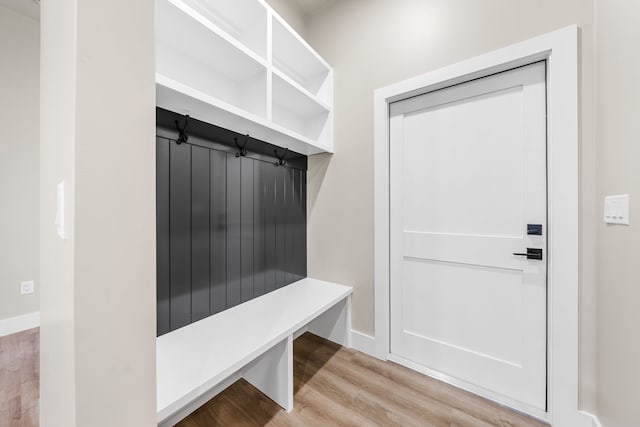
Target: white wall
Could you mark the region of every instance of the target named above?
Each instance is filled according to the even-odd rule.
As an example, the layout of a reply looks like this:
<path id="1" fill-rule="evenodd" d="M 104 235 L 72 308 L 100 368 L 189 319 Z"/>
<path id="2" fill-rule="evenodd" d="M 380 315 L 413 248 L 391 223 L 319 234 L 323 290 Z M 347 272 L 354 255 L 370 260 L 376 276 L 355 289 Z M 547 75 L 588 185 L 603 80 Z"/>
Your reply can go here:
<path id="1" fill-rule="evenodd" d="M 582 31 L 581 68 L 581 235 L 581 382 L 582 406 L 587 409 L 595 407 L 595 307 L 595 253 L 596 249 L 595 168 L 593 126 L 593 4 L 583 0 L 543 0 L 534 2 L 521 0 L 344 0 L 307 17 L 306 26 L 307 41 L 334 67 L 335 155 L 312 155 L 309 166 L 308 273 L 312 277 L 353 285 L 353 327 L 367 334 L 373 334 L 374 305 L 373 296 L 373 91 L 377 88 L 572 24 L 578 24 Z"/>
<path id="2" fill-rule="evenodd" d="M 0 6 L 0 112 L 0 240 L 0 320 L 39 311 L 39 94 L 39 22 L 4 7 Z M 35 293 L 21 297 L 19 290 L 20 281 L 35 280 Z"/>
<path id="3" fill-rule="evenodd" d="M 41 313 L 40 426 L 73 427 L 151 426 L 156 424 L 155 349 L 156 336 L 155 221 L 155 109 L 154 0 L 60 0 L 42 2 L 41 17 L 42 78 L 41 83 Z M 53 225 L 56 209 L 56 185 L 65 180 L 67 234 L 64 240 L 59 238 Z"/>
<path id="4" fill-rule="evenodd" d="M 597 362 L 598 404 L 597 413 L 605 427 L 640 427 L 640 342 L 638 330 L 640 323 L 640 86 L 640 57 L 638 53 L 640 5 L 638 1 L 618 0 L 596 0 L 596 49 L 597 53 L 596 72 L 597 125 L 598 237 L 598 311 L 597 319 L 598 345 Z M 602 202 L 604 195 L 629 193 L 631 205 L 630 226 L 607 226 L 601 220 L 603 213 Z"/>

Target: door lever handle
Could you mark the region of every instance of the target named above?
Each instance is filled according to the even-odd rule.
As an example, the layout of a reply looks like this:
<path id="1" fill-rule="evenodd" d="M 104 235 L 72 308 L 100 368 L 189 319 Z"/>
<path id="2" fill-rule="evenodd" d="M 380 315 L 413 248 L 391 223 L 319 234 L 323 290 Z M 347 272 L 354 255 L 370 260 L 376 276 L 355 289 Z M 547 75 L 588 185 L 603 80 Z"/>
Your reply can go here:
<path id="1" fill-rule="evenodd" d="M 525 253 L 513 253 L 513 255 L 518 256 L 524 256 L 531 260 L 542 260 L 543 258 L 543 249 L 535 248 L 527 248 L 527 252 Z"/>

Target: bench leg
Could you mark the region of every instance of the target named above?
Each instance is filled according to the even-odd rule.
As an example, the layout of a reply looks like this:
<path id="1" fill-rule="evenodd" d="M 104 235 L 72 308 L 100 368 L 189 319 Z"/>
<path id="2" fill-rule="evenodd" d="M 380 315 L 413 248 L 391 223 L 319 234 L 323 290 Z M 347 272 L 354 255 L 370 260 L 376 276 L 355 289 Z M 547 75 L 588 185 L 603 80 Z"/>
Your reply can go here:
<path id="1" fill-rule="evenodd" d="M 293 411 L 293 341 L 291 335 L 252 362 L 243 369 L 243 376 L 246 380 L 279 405 L 287 412 Z"/>
<path id="2" fill-rule="evenodd" d="M 350 309 L 351 295 L 349 297 L 341 301 L 309 323 L 307 327 L 308 331 L 323 338 L 349 348 L 351 347 L 351 316 Z"/>

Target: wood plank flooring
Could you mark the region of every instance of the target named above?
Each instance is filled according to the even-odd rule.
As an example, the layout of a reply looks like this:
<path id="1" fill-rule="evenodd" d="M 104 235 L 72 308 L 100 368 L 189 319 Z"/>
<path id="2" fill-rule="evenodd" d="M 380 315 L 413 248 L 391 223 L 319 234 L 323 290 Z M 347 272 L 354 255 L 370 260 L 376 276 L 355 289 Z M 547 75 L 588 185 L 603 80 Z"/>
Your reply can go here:
<path id="1" fill-rule="evenodd" d="M 384 362 L 353 350 L 344 348 L 311 334 L 306 333 L 294 342 L 294 411 L 287 415 L 281 408 L 244 380 L 237 382 L 181 422 L 179 427 L 246 426 L 432 426 L 481 427 L 494 426 L 541 427 L 545 424 L 463 391 L 390 362 Z"/>
<path id="2" fill-rule="evenodd" d="M 541 427 L 545 424 L 390 362 L 383 362 L 359 352 L 344 348 L 308 333 L 294 341 L 294 371 L 295 409 L 288 415 L 277 405 L 245 381 L 240 380 L 181 422 L 179 427 L 248 426 L 431 426 L 482 427 L 492 426 Z M 39 330 L 31 330 L 0 338 L 0 427 L 38 427 L 39 379 Z"/>
<path id="3" fill-rule="evenodd" d="M 39 329 L 36 328 L 0 338 L 0 427 L 37 427 L 39 422 Z"/>

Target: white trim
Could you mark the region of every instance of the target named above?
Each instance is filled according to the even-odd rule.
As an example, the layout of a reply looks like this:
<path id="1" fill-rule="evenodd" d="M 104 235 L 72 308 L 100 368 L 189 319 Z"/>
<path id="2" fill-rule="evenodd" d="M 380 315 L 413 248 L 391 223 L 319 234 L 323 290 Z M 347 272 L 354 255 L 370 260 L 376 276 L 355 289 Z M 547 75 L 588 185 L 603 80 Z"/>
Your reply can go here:
<path id="1" fill-rule="evenodd" d="M 592 422 L 592 427 L 603 427 L 602 423 L 600 421 L 597 416 L 588 412 L 584 411 L 581 412 L 586 416 L 591 418 Z"/>
<path id="2" fill-rule="evenodd" d="M 1 337 L 19 332 L 38 327 L 40 326 L 40 313 L 38 312 L 31 313 L 15 317 L 0 320 L 0 337 Z"/>
<path id="3" fill-rule="evenodd" d="M 549 292 L 549 409 L 553 425 L 560 427 L 591 427 L 592 419 L 578 409 L 578 280 L 579 204 L 578 146 L 579 142 L 578 93 L 578 27 L 574 25 L 401 82 L 376 90 L 374 94 L 374 200 L 375 290 L 375 346 L 376 356 L 385 360 L 389 357 L 389 108 L 391 102 L 534 62 L 546 59 L 548 72 L 548 188 L 549 232 L 548 244 Z"/>
<path id="4" fill-rule="evenodd" d="M 376 344 L 375 337 L 365 334 L 355 330 L 351 330 L 351 348 L 371 356 L 376 357 Z"/>

